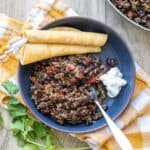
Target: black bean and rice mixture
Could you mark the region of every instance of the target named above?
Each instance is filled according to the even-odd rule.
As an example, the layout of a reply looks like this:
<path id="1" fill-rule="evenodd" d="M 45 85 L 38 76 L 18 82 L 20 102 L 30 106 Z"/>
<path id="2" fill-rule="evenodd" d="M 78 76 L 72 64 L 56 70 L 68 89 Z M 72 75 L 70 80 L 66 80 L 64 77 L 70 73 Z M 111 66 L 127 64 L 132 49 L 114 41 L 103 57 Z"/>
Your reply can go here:
<path id="1" fill-rule="evenodd" d="M 83 123 L 90 124 L 97 120 L 101 117 L 101 113 L 99 112 L 97 107 L 95 103 L 90 99 L 89 94 L 91 87 L 95 88 L 98 94 L 98 96 L 102 104 L 106 94 L 105 88 L 102 82 L 98 79 L 100 75 L 104 74 L 106 72 L 106 68 L 104 66 L 98 58 L 92 58 L 91 55 L 75 55 L 71 56 L 58 57 L 39 62 L 33 65 L 32 75 L 30 76 L 31 84 L 30 90 L 32 99 L 37 107 L 42 113 L 47 115 L 51 117 L 59 123 L 62 124 L 67 123 L 72 124 L 76 124 Z M 102 106 L 106 109 L 105 105 Z"/>
<path id="2" fill-rule="evenodd" d="M 129 18 L 139 24 L 149 29 L 150 29 L 150 0 L 111 0 L 112 3 L 123 13 Z"/>

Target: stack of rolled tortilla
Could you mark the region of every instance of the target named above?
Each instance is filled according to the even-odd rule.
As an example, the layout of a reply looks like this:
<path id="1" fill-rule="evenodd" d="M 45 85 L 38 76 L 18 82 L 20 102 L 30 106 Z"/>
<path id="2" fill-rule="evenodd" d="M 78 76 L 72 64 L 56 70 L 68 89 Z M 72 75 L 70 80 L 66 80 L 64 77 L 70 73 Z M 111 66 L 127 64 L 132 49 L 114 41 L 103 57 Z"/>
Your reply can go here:
<path id="1" fill-rule="evenodd" d="M 21 64 L 24 65 L 35 62 L 53 57 L 69 55 L 77 54 L 92 53 L 100 52 L 101 51 L 101 47 L 106 43 L 107 39 L 107 34 L 96 33 L 90 32 L 83 32 L 79 30 L 73 28 L 67 27 L 59 27 L 49 30 L 25 30 L 23 35 L 28 41 L 28 43 L 23 46 L 21 50 L 20 56 Z"/>

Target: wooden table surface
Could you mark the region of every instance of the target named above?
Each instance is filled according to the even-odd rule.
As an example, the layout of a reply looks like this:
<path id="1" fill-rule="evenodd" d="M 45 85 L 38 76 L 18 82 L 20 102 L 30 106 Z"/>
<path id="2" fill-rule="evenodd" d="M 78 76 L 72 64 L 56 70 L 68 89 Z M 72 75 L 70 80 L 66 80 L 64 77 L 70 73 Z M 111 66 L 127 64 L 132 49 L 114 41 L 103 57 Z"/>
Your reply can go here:
<path id="1" fill-rule="evenodd" d="M 110 26 L 120 34 L 124 39 L 127 43 L 131 49 L 131 51 L 135 60 L 140 66 L 144 68 L 146 72 L 150 73 L 150 31 L 149 33 L 141 29 L 137 28 L 133 25 L 122 18 L 113 10 L 112 9 L 105 0 L 62 0 L 67 3 L 82 16 L 87 16 L 95 18 L 105 23 Z M 34 3 L 35 3 L 39 0 L 0 0 L 0 11 L 1 13 L 5 13 L 10 16 L 23 21 L 25 20 Z M 19 150 L 15 140 L 9 131 L 3 128 L 0 128 L 0 150 Z M 66 147 L 78 146 L 85 145 L 85 143 L 81 142 L 78 140 L 70 136 L 70 135 L 55 131 L 58 137 L 58 142 L 62 145 Z M 2 110 L 2 112 L 5 117 L 5 127 L 9 129 L 9 123 L 10 119 L 5 110 Z"/>

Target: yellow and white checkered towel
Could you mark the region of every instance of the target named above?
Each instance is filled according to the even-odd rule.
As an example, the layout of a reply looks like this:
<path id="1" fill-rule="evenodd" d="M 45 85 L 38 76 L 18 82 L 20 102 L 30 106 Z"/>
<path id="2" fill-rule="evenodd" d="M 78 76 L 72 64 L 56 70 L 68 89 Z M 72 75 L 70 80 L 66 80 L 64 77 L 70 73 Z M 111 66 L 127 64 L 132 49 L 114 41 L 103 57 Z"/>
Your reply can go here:
<path id="1" fill-rule="evenodd" d="M 25 43 L 26 41 L 20 42 L 21 36 L 21 32 L 22 28 L 27 27 L 34 28 L 39 28 L 54 20 L 64 17 L 77 15 L 73 10 L 59 0 L 44 0 L 41 2 L 36 4 L 31 11 L 27 20 L 26 24 L 20 22 L 14 19 L 10 18 L 3 14 L 0 14 L 0 83 L 8 79 L 16 83 L 17 85 L 16 75 L 18 63 L 17 54 L 16 52 L 21 44 Z M 150 77 L 138 66 L 136 66 L 136 84 L 133 96 L 131 101 L 127 108 L 121 116 L 116 120 L 116 124 L 121 128 L 129 139 L 133 146 L 135 150 L 150 150 Z M 93 149 L 112 150 L 120 150 L 117 144 L 113 138 L 110 131 L 107 127 L 101 129 L 94 132 L 83 134 L 78 134 L 72 135 L 88 143 Z M 5 107 L 5 103 L 9 100 L 7 95 L 2 87 L 0 87 L 0 102 L 1 106 Z M 17 96 L 20 97 L 19 93 Z"/>

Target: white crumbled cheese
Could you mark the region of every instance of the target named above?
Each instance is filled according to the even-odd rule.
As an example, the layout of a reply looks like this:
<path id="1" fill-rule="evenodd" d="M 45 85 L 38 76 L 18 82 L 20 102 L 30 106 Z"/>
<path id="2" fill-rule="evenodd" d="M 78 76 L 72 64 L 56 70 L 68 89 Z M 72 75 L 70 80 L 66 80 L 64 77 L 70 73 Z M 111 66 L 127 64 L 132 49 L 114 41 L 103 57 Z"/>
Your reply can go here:
<path id="1" fill-rule="evenodd" d="M 124 78 L 123 80 L 123 76 L 119 69 L 116 67 L 112 67 L 114 68 L 111 68 L 108 72 L 101 76 L 100 75 L 100 79 L 106 87 L 107 93 L 108 96 L 112 98 L 116 97 L 119 93 L 122 87 L 126 85 L 127 83 L 127 82 Z"/>

